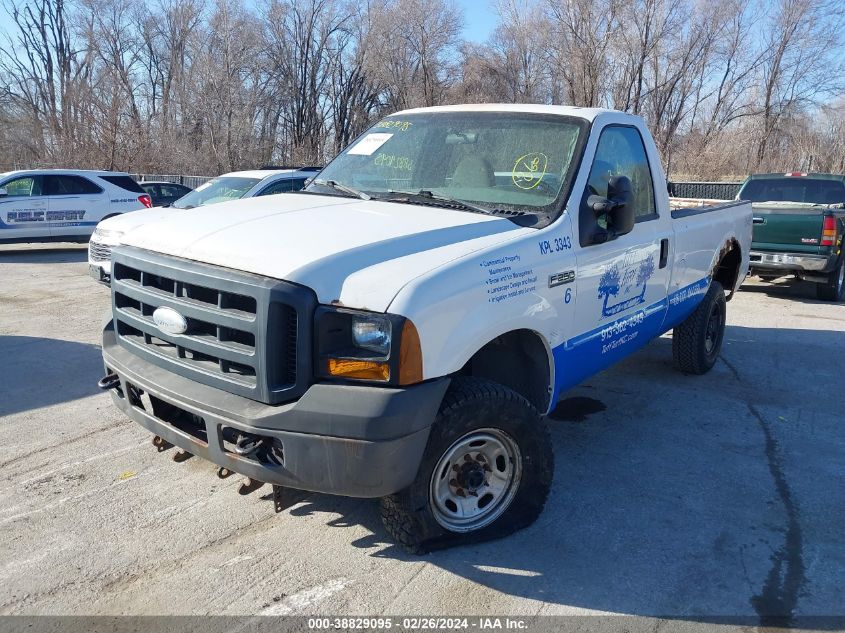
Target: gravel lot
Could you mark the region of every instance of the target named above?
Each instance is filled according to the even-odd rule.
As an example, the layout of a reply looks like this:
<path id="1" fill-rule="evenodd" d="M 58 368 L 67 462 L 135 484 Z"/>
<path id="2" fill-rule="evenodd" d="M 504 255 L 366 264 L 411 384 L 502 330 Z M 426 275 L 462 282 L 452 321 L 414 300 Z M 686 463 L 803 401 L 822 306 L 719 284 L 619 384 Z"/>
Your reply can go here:
<path id="1" fill-rule="evenodd" d="M 844 614 L 845 432 L 842 419 L 845 367 L 845 306 L 817 302 L 809 285 L 750 281 L 728 306 L 728 327 L 722 361 L 705 377 L 682 376 L 671 368 L 671 339 L 663 336 L 633 358 L 564 395 L 550 422 L 558 462 L 553 493 L 539 522 L 507 540 L 417 557 L 406 555 L 389 541 L 379 522 L 376 502 L 313 495 L 279 516 L 262 493 L 240 498 L 237 477 L 219 481 L 211 464 L 195 458 L 179 465 L 153 449 L 150 434 L 124 418 L 94 386 L 102 372 L 98 332 L 108 305 L 108 290 L 88 278 L 84 247 L 0 246 L 0 418 L 4 435 L 0 493 L 0 613 L 5 614 L 523 614 L 619 613 L 699 622 L 717 616 Z"/>

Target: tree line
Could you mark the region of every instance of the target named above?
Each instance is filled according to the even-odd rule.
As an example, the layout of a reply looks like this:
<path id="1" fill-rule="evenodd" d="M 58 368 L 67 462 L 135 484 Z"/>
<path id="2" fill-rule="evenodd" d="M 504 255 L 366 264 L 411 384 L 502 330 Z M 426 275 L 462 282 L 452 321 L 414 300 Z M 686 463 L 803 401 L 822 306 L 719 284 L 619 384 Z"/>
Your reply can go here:
<path id="1" fill-rule="evenodd" d="M 56 166 L 119 169 L 135 172 L 212 174 L 267 164 L 322 164 L 383 115 L 409 107 L 472 102 L 524 102 L 610 107 L 641 115 L 652 130 L 668 172 L 675 176 L 707 179 L 732 178 L 756 171 L 804 169 L 845 172 L 845 109 L 843 13 L 835 0 L 500 0 L 496 5 L 498 26 L 485 44 L 464 41 L 464 22 L 489 6 L 481 0 L 466 16 L 449 0 L 167 0 L 1 0 L 13 23 L 0 47 L 0 167 Z"/>

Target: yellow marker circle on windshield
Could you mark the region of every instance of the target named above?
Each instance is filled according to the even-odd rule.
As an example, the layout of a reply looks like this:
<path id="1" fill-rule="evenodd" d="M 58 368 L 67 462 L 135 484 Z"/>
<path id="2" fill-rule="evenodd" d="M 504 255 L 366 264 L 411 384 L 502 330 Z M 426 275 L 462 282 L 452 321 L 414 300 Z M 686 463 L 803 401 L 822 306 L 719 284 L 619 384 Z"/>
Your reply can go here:
<path id="1" fill-rule="evenodd" d="M 517 158 L 512 171 L 512 182 L 519 188 L 527 190 L 537 187 L 540 183 L 546 172 L 548 164 L 548 157 L 544 154 L 540 152 L 531 152 Z"/>

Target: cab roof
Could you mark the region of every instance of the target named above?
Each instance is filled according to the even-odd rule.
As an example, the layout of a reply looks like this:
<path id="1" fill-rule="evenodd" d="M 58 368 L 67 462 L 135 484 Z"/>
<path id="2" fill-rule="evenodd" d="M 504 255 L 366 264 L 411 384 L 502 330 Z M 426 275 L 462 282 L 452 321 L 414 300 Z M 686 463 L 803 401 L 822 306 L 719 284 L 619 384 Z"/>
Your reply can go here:
<path id="1" fill-rule="evenodd" d="M 602 114 L 626 114 L 616 110 L 601 108 L 594 108 L 571 106 L 535 104 L 517 104 L 489 103 L 483 104 L 449 105 L 410 109 L 395 113 L 391 116 L 432 112 L 505 112 L 539 114 L 546 114 L 575 117 L 585 119 L 592 122 Z M 628 116 L 639 118 L 635 115 L 628 114 Z"/>
<path id="2" fill-rule="evenodd" d="M 753 174 L 748 177 L 748 180 L 757 180 L 778 179 L 788 177 L 802 178 L 804 177 L 822 180 L 841 181 L 845 181 L 845 175 L 811 172 L 794 171 L 790 172 L 783 172 L 771 173 Z"/>
<path id="3" fill-rule="evenodd" d="M 128 172 L 120 171 L 96 170 L 72 169 L 63 169 L 52 168 L 48 169 L 36 169 L 14 170 L 2 173 L 1 176 L 20 175 L 32 174 L 35 175 L 50 174 L 65 175 L 78 175 L 101 176 L 129 176 Z"/>

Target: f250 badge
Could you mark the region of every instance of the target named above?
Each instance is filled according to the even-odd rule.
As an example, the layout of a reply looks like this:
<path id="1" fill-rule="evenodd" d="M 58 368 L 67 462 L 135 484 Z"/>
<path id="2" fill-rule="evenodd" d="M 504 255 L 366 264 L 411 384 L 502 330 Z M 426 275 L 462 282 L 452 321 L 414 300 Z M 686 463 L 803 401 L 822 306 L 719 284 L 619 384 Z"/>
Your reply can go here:
<path id="1" fill-rule="evenodd" d="M 548 284 L 549 288 L 553 288 L 562 285 L 572 283 L 575 279 L 575 271 L 573 270 L 566 271 L 550 274 Z"/>

